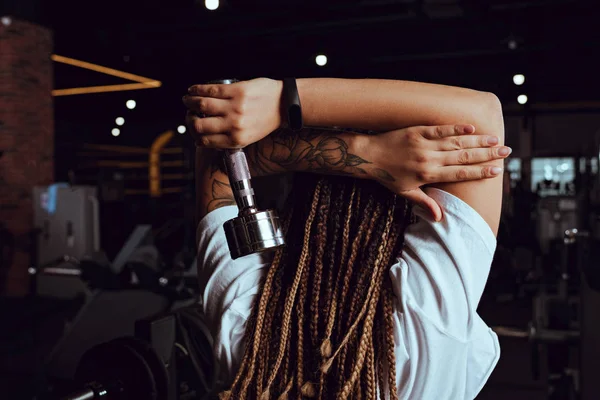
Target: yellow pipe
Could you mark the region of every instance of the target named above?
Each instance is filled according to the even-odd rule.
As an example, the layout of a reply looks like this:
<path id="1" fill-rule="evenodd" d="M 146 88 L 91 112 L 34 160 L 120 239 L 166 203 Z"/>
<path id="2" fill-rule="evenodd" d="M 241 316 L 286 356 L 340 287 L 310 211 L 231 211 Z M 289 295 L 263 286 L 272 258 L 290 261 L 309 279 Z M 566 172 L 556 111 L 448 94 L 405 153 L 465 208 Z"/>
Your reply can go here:
<path id="1" fill-rule="evenodd" d="M 62 96 L 86 94 L 111 92 L 135 90 L 157 88 L 161 86 L 161 82 L 157 81 L 147 81 L 149 82 L 141 83 L 96 86 L 61 89 L 52 90 L 52 95 L 55 97 Z"/>
<path id="2" fill-rule="evenodd" d="M 149 153 L 149 189 L 151 197 L 161 197 L 161 187 L 160 164 L 160 157 L 161 151 L 168 143 L 172 138 L 174 134 L 172 131 L 166 131 L 157 137 L 152 144 Z"/>

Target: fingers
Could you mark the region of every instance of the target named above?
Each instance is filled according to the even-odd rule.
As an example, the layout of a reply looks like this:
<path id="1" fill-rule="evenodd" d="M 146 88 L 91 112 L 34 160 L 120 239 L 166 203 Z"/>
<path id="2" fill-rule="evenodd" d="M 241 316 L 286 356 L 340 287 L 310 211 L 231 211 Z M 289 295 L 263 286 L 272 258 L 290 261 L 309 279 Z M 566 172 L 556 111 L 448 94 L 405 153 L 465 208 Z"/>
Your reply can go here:
<path id="1" fill-rule="evenodd" d="M 494 166 L 448 166 L 446 167 L 441 167 L 437 177 L 432 175 L 432 182 L 438 183 L 457 182 L 494 178 L 503 173 L 503 168 Z"/>
<path id="2" fill-rule="evenodd" d="M 193 96 L 185 95 L 182 100 L 185 106 L 190 110 L 195 112 L 195 113 L 212 116 L 225 115 L 229 108 L 229 104 L 228 100 L 206 97 Z"/>
<path id="3" fill-rule="evenodd" d="M 426 194 L 421 188 L 418 188 L 399 193 L 403 197 L 404 197 L 415 204 L 429 211 L 429 212 L 433 217 L 436 222 L 442 220 L 442 212 L 441 208 L 438 203 Z"/>
<path id="4" fill-rule="evenodd" d="M 188 128 L 192 133 L 200 136 L 216 134 L 224 134 L 229 130 L 227 125 L 225 119 L 219 116 L 214 116 L 202 118 L 197 115 L 193 113 L 188 111 L 186 118 L 186 124 Z"/>
<path id="5" fill-rule="evenodd" d="M 188 90 L 188 94 L 195 96 L 214 98 L 223 99 L 228 99 L 233 98 L 236 94 L 238 90 L 238 84 L 211 84 L 195 85 L 191 86 Z"/>
<path id="6" fill-rule="evenodd" d="M 466 136 L 457 136 L 444 138 L 435 142 L 437 146 L 437 150 L 444 151 L 448 151 L 465 149 L 489 147 L 498 145 L 499 141 L 499 138 L 495 136 L 483 135 L 468 135 Z"/>
<path id="7" fill-rule="evenodd" d="M 512 151 L 511 147 L 503 146 L 497 146 L 499 147 L 485 148 L 477 148 L 473 149 L 452 151 L 443 153 L 443 158 L 442 165 L 459 165 L 476 164 L 494 160 L 506 158 Z"/>
<path id="8" fill-rule="evenodd" d="M 421 133 L 424 138 L 432 140 L 440 139 L 449 137 L 454 136 L 471 134 L 475 132 L 475 127 L 472 125 L 438 125 L 440 126 L 421 127 L 425 130 Z"/>

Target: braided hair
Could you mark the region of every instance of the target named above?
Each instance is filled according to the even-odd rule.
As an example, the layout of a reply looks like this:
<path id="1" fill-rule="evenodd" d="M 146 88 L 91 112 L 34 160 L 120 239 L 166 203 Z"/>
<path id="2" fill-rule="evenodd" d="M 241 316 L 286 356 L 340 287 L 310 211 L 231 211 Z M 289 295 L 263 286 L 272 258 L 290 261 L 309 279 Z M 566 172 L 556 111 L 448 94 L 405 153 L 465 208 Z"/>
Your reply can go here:
<path id="1" fill-rule="evenodd" d="M 287 246 L 277 251 L 265 279 L 246 329 L 244 356 L 231 388 L 219 396 L 224 400 L 284 400 L 303 397 L 321 399 L 376 399 L 378 391 L 387 390 L 389 399 L 397 399 L 393 325 L 393 293 L 387 271 L 401 251 L 405 227 L 409 224 L 411 213 L 406 201 L 373 182 L 342 177 L 321 177 L 307 174 L 297 177 L 288 208 L 284 216 Z"/>

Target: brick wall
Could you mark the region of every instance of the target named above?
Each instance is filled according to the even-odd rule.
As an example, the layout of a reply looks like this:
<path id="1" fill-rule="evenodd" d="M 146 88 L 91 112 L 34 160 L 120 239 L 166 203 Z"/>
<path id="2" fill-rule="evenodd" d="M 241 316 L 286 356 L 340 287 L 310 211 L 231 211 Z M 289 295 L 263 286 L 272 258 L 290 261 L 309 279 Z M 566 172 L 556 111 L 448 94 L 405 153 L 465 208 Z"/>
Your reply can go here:
<path id="1" fill-rule="evenodd" d="M 4 267 L 0 274 L 0 293 L 15 296 L 26 294 L 28 286 L 27 269 L 29 265 L 28 244 L 28 234 L 33 227 L 32 186 L 50 184 L 53 180 L 54 166 L 53 162 L 54 140 L 53 101 L 51 95 L 53 80 L 52 64 L 50 57 L 53 46 L 52 34 L 48 29 L 22 20 L 1 18 L 0 23 L 0 153 L 0 221 L 16 239 L 16 250 L 13 256 L 11 265 Z"/>

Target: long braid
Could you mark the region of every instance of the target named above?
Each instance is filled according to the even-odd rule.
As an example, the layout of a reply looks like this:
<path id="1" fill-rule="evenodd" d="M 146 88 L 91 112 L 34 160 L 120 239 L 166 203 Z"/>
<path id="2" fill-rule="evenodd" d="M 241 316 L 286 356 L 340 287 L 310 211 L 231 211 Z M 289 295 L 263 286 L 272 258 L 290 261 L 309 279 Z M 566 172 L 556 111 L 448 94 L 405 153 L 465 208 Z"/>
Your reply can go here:
<path id="1" fill-rule="evenodd" d="M 312 345 L 317 346 L 319 338 L 318 328 L 319 320 L 319 306 L 321 283 L 324 265 L 323 259 L 326 245 L 327 225 L 331 190 L 329 185 L 323 186 L 323 200 L 319 210 L 319 221 L 317 227 L 317 244 L 314 275 L 312 283 L 313 287 L 313 295 L 311 300 L 310 307 L 312 317 L 310 326 L 311 332 Z"/>
<path id="2" fill-rule="evenodd" d="M 337 248 L 341 229 L 340 216 L 340 212 L 335 212 L 330 220 L 332 224 L 331 229 L 332 233 L 331 238 L 331 244 L 327 253 L 328 265 L 328 274 L 326 289 L 328 294 L 332 294 L 334 283 L 334 277 L 337 276 L 336 269 L 341 267 L 340 263 L 336 263 L 336 253 L 340 253 Z M 345 190 L 345 186 L 342 184 L 334 203 L 335 204 L 334 209 L 339 210 L 343 209 Z M 322 308 L 322 312 L 326 313 L 330 309 L 332 301 L 334 301 L 333 296 L 329 295 L 325 297 L 325 303 Z"/>
<path id="3" fill-rule="evenodd" d="M 384 330 L 380 323 L 376 327 L 376 337 L 375 350 L 376 354 L 378 354 L 376 362 L 377 364 L 377 371 L 378 385 L 380 393 L 380 398 L 383 400 L 387 399 L 386 398 L 384 390 L 385 386 L 384 361 L 385 346 L 385 342 L 386 338 Z M 378 314 L 382 319 L 384 316 L 383 300 L 381 297 L 378 306 Z"/>
<path id="4" fill-rule="evenodd" d="M 365 217 L 360 223 L 356 237 L 352 247 L 350 257 L 348 261 L 348 266 L 347 271 L 344 275 L 342 290 L 340 294 L 340 302 L 343 302 L 346 298 L 350 286 L 350 282 L 353 274 L 354 264 L 358 254 L 359 247 L 362 243 L 362 239 L 366 229 L 372 230 L 374 221 L 377 217 L 371 213 L 373 213 L 373 205 L 374 201 L 372 197 L 370 197 L 365 207 Z M 345 380 L 344 374 L 345 370 L 346 352 L 346 348 L 344 348 L 341 354 L 338 369 L 338 384 L 340 388 Z M 344 314 L 346 310 L 340 309 L 340 317 L 338 320 L 337 331 L 341 334 Z M 360 189 L 359 187 L 358 195 L 358 199 L 360 199 Z"/>
<path id="5" fill-rule="evenodd" d="M 373 335 L 370 335 L 370 342 L 367 348 L 366 361 L 367 365 L 366 372 L 366 392 L 368 400 L 375 400 L 376 394 L 376 387 L 377 383 L 376 379 L 375 370 L 374 347 L 373 342 Z"/>
<path id="6" fill-rule="evenodd" d="M 308 277 L 309 273 L 308 268 L 305 268 L 302 273 L 299 296 L 297 311 L 297 333 L 298 337 L 297 344 L 297 367 L 296 371 L 297 377 L 297 384 L 298 390 L 301 390 L 304 382 L 304 350 L 305 346 L 304 339 L 304 307 L 306 296 L 308 289 Z"/>
<path id="7" fill-rule="evenodd" d="M 312 224 L 315 216 L 320 190 L 323 182 L 321 179 L 317 185 L 310 212 L 306 224 L 303 249 L 300 258 L 297 271 L 291 288 L 287 298 L 282 321 L 282 333 L 281 342 L 279 345 L 279 353 L 272 371 L 267 382 L 267 386 L 264 392 L 261 396 L 261 400 L 269 398 L 269 390 L 275 378 L 284 357 L 284 353 L 289 334 L 288 330 L 290 326 L 291 313 L 303 270 L 307 262 L 309 253 L 308 246 Z"/>
<path id="8" fill-rule="evenodd" d="M 396 385 L 396 370 L 394 346 L 393 321 L 392 295 L 390 288 L 385 288 L 383 298 L 384 317 L 386 341 L 387 345 L 386 352 L 387 356 L 388 376 L 388 384 L 390 392 L 390 399 L 397 399 L 398 397 Z"/>
<path id="9" fill-rule="evenodd" d="M 272 283 L 282 258 L 283 249 L 276 252 L 275 259 L 268 272 L 263 289 L 258 309 L 257 321 L 256 322 L 254 340 L 252 346 L 252 355 L 258 355 L 259 349 L 261 342 L 261 335 L 263 331 L 263 324 L 271 291 Z M 240 400 L 244 400 L 249 386 L 252 380 L 257 361 L 255 356 L 253 357 L 248 368 L 248 373 L 246 379 L 243 381 L 240 395 Z"/>
<path id="10" fill-rule="evenodd" d="M 265 372 L 267 368 L 266 367 L 269 362 L 269 358 L 272 358 L 270 351 L 271 346 L 261 343 L 261 351 L 259 355 L 258 362 L 257 379 L 256 381 L 257 397 L 262 391 L 263 386 L 266 382 Z M 266 341 L 269 332 L 272 332 L 273 328 L 273 324 L 276 308 L 274 307 L 269 307 L 264 322 L 264 329 L 261 334 L 262 336 L 261 340 Z M 280 267 L 274 278 L 274 284 L 271 301 L 275 303 L 279 302 L 281 295 L 281 280 L 282 270 Z M 284 255 L 286 250 L 284 248 Z"/>
<path id="11" fill-rule="evenodd" d="M 350 304 L 349 309 L 349 321 L 351 321 L 355 318 L 354 312 L 357 306 L 362 290 L 359 289 L 365 287 L 365 282 L 370 280 L 372 274 L 368 271 L 360 271 L 363 273 L 359 275 L 359 278 L 356 286 L 359 290 L 354 291 Z M 367 246 L 370 241 L 373 234 L 374 229 L 373 228 L 378 221 L 381 214 L 382 208 L 380 204 L 377 204 L 374 213 L 371 223 L 370 229 L 367 230 L 365 242 Z M 370 253 L 366 252 L 367 253 L 363 253 L 363 264 L 365 261 L 365 257 Z M 378 235 L 375 236 L 377 241 Z M 348 329 L 348 326 L 345 328 Z"/>
<path id="12" fill-rule="evenodd" d="M 325 332 L 325 339 L 321 347 L 321 354 L 325 357 L 330 357 L 332 352 L 330 339 L 333 331 L 338 300 L 337 299 L 340 287 L 340 281 L 344 272 L 346 272 L 344 268 L 339 268 L 338 271 L 333 292 L 331 305 L 330 305 Z M 348 207 L 343 231 L 342 232 L 342 243 L 341 260 L 340 265 L 345 267 L 349 240 L 349 227 L 352 214 L 352 209 L 354 198 L 356 191 L 356 185 L 353 185 Z"/>

